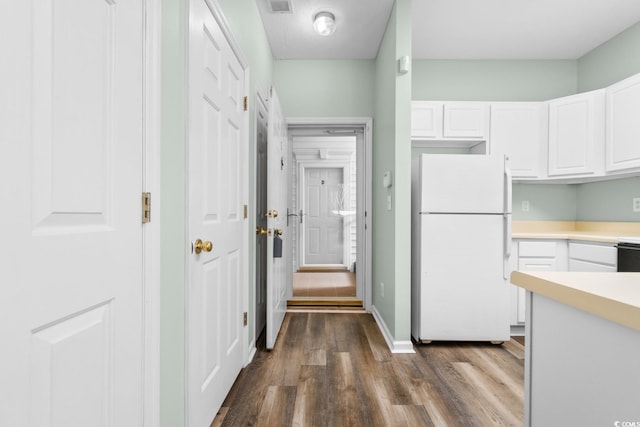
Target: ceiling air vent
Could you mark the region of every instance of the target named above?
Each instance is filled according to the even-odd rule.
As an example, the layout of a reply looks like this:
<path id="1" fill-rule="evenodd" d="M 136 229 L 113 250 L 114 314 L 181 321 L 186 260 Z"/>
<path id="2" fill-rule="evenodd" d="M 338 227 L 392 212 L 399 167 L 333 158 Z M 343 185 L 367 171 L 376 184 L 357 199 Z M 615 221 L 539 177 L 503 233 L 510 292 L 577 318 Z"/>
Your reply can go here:
<path id="1" fill-rule="evenodd" d="M 266 0 L 270 11 L 274 13 L 293 13 L 292 7 L 291 0 Z"/>

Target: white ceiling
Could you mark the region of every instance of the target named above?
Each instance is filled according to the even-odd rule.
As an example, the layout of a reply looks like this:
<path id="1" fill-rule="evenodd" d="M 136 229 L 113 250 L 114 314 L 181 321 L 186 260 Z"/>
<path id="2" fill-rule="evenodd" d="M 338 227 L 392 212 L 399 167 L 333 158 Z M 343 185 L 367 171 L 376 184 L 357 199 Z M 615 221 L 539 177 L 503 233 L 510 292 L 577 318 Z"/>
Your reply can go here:
<path id="1" fill-rule="evenodd" d="M 412 0 L 413 54 L 414 59 L 576 59 L 640 20 L 640 0 Z M 292 0 L 293 14 L 274 14 L 269 11 L 266 0 L 256 0 L 275 59 L 358 59 L 375 58 L 394 0 Z M 337 30 L 332 36 L 320 37 L 312 29 L 312 17 L 321 9 L 335 13 Z"/>

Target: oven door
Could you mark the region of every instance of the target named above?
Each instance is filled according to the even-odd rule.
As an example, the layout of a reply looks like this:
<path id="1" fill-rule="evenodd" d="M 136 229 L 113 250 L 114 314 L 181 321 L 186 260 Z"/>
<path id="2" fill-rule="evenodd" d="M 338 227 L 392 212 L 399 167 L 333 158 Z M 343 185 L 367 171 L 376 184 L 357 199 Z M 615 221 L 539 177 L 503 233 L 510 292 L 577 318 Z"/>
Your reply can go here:
<path id="1" fill-rule="evenodd" d="M 640 244 L 621 242 L 617 245 L 618 252 L 617 267 L 617 272 L 640 272 Z"/>

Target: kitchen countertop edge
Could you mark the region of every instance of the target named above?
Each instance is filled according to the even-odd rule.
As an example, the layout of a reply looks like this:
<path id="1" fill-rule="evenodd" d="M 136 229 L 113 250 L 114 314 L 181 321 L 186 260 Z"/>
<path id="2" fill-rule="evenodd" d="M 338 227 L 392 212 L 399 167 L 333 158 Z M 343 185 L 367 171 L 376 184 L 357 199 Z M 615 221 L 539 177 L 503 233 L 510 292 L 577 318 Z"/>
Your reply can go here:
<path id="1" fill-rule="evenodd" d="M 511 282 L 515 285 L 573 307 L 635 330 L 640 331 L 640 291 L 640 273 L 549 272 L 526 272 L 514 271 L 511 275 Z"/>

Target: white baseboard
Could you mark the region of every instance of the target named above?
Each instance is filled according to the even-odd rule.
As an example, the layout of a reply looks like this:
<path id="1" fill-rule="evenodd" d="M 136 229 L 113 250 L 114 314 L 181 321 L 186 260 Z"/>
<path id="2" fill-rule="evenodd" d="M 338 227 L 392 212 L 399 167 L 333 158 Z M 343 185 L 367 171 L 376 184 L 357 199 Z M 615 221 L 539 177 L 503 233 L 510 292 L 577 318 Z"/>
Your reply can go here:
<path id="1" fill-rule="evenodd" d="M 251 363 L 257 351 L 255 344 L 254 342 L 251 346 L 251 347 L 249 350 L 249 354 L 245 363 L 244 367 L 245 367 Z"/>
<path id="2" fill-rule="evenodd" d="M 392 353 L 415 353 L 413 346 L 412 340 L 403 341 L 394 339 L 382 317 L 378 311 L 375 305 L 372 305 L 372 309 L 371 311 L 374 318 L 389 348 Z"/>

